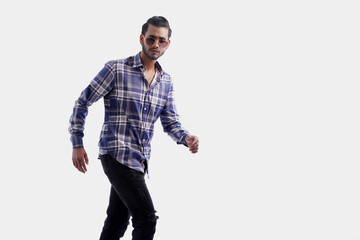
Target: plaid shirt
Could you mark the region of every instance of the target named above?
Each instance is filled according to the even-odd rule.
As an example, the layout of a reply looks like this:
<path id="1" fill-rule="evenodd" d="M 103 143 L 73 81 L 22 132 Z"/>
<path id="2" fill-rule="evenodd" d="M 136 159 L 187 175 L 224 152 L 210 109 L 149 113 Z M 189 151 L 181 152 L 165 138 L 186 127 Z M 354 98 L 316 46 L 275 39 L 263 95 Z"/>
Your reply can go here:
<path id="1" fill-rule="evenodd" d="M 179 144 L 183 144 L 186 146 L 185 138 L 189 133 L 181 127 L 174 102 L 173 89 L 172 81 L 170 75 L 164 72 L 158 62 L 156 62 L 157 76 L 150 86 L 145 77 L 145 69 L 141 61 L 140 54 L 124 59 L 116 60 L 107 62 L 104 67 L 81 94 L 75 103 L 69 126 L 73 148 L 82 148 L 83 144 L 82 140 L 86 116 L 90 105 L 103 97 L 105 108 L 105 117 L 100 139 L 99 144 L 99 156 L 109 154 L 122 164 L 138 171 L 147 172 L 151 149 L 150 143 L 153 136 L 154 123 L 160 117 L 164 131 L 174 140 Z"/>

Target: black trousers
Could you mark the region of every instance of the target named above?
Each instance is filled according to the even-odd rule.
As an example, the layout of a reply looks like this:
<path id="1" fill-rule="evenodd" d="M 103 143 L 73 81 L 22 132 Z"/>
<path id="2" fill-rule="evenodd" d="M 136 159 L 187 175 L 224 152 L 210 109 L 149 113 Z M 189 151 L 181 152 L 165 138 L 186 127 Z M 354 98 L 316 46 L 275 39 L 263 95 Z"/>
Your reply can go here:
<path id="1" fill-rule="evenodd" d="M 100 240 L 117 240 L 123 236 L 129 223 L 130 215 L 132 218 L 132 224 L 134 229 L 132 233 L 133 240 L 152 240 L 156 229 L 156 222 L 158 218 L 155 214 L 155 211 L 152 200 L 146 185 L 144 175 L 143 173 L 132 169 L 125 166 L 109 155 L 100 156 L 104 171 L 108 178 L 111 184 L 111 189 L 108 209 L 107 210 L 107 217 L 104 224 L 100 238 Z"/>

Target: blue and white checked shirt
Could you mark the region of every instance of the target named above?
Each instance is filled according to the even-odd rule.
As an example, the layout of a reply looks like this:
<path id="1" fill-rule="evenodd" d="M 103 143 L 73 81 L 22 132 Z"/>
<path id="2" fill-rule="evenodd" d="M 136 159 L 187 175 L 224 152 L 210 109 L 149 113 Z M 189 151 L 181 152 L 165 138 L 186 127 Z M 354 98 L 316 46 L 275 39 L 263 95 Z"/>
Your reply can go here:
<path id="1" fill-rule="evenodd" d="M 186 146 L 185 138 L 189 133 L 185 130 L 181 126 L 174 102 L 172 81 L 170 75 L 164 72 L 158 62 L 156 62 L 157 76 L 150 86 L 145 77 L 145 69 L 141 61 L 140 54 L 124 59 L 116 60 L 107 62 L 104 67 L 81 94 L 75 103 L 69 126 L 73 148 L 83 148 L 83 141 L 82 141 L 85 122 L 89 106 L 104 96 L 105 116 L 99 143 L 99 156 L 109 154 L 122 164 L 138 171 L 147 172 L 151 149 L 150 143 L 153 136 L 154 123 L 160 117 L 164 131 L 174 140 L 179 144 L 183 144 Z"/>

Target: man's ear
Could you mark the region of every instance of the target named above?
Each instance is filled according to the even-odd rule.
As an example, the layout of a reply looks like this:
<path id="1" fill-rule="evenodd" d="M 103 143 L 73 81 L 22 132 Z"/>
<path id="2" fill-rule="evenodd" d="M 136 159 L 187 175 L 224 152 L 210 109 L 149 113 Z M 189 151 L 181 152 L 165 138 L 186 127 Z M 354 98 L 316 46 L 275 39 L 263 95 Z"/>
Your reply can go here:
<path id="1" fill-rule="evenodd" d="M 139 40 L 141 45 L 143 43 L 144 39 L 144 35 L 142 34 L 141 33 Z"/>
<path id="2" fill-rule="evenodd" d="M 167 44 L 166 50 L 169 48 L 171 40 L 170 42 L 170 38 L 168 41 L 168 46 Z"/>

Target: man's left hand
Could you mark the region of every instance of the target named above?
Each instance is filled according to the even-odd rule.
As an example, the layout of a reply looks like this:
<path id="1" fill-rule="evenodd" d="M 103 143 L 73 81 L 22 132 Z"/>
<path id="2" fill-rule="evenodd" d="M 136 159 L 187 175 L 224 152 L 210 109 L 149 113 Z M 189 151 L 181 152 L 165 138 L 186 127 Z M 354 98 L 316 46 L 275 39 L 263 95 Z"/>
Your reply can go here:
<path id="1" fill-rule="evenodd" d="M 189 135 L 187 136 L 186 136 L 185 140 L 189 148 L 189 149 L 192 153 L 196 153 L 198 152 L 199 144 L 199 140 L 197 136 Z"/>

